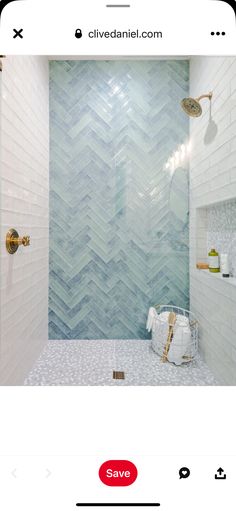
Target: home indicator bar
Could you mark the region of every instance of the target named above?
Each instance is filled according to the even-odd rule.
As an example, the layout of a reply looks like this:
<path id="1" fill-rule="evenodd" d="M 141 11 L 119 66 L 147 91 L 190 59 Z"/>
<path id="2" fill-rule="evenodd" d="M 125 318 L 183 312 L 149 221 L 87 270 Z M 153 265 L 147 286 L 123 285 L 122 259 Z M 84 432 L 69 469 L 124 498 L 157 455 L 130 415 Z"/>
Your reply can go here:
<path id="1" fill-rule="evenodd" d="M 76 506 L 81 507 L 85 506 L 86 507 L 108 507 L 110 506 L 115 507 L 159 507 L 160 505 L 160 503 L 77 503 Z"/>

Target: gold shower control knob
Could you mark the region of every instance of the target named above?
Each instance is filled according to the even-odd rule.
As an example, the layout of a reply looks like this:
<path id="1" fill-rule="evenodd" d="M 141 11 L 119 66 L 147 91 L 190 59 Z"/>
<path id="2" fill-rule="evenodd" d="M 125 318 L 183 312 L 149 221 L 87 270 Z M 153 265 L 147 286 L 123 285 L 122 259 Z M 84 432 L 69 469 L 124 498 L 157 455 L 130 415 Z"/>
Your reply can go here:
<path id="1" fill-rule="evenodd" d="M 22 238 L 22 245 L 25 246 L 29 246 L 30 244 L 30 236 L 25 236 L 23 237 Z"/>
<path id="2" fill-rule="evenodd" d="M 27 246 L 31 245 L 30 244 L 30 236 L 26 236 L 20 237 L 19 236 L 18 232 L 14 229 L 10 229 L 7 234 L 6 237 L 6 248 L 9 254 L 14 254 L 18 249 L 20 245 Z"/>

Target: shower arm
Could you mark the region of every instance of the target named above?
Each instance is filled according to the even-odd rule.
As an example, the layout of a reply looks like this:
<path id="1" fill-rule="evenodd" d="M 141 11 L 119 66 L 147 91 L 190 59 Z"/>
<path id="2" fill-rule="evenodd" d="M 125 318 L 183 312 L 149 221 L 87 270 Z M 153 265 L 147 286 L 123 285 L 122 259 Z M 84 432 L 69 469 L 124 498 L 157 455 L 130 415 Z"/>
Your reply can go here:
<path id="1" fill-rule="evenodd" d="M 200 96 L 197 98 L 195 99 L 198 101 L 199 101 L 204 98 L 208 98 L 209 100 L 209 102 L 212 98 L 213 93 L 211 92 L 208 94 L 204 94 Z"/>

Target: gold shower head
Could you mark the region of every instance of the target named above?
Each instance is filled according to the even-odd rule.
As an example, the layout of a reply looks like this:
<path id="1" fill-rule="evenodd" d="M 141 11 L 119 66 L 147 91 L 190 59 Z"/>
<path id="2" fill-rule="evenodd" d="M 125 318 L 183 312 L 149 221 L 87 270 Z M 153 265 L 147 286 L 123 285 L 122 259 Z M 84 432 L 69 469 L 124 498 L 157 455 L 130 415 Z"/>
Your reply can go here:
<path id="1" fill-rule="evenodd" d="M 192 117 L 197 117 L 201 116 L 202 112 L 202 108 L 200 104 L 200 100 L 204 98 L 208 98 L 210 101 L 212 98 L 212 92 L 208 93 L 210 94 L 205 94 L 195 99 L 190 97 L 189 98 L 185 98 L 181 101 L 181 105 L 186 114 Z"/>

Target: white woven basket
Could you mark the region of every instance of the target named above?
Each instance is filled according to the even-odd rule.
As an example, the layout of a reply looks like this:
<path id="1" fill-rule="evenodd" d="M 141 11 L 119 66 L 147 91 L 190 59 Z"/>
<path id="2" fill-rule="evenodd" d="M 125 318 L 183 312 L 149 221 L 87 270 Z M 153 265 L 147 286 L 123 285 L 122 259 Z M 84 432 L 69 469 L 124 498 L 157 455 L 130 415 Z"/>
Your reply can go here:
<path id="1" fill-rule="evenodd" d="M 168 318 L 170 312 L 175 312 L 176 316 L 176 322 L 173 329 L 173 336 L 168 353 L 167 360 L 178 365 L 192 361 L 198 352 L 198 323 L 193 313 L 185 309 L 176 307 L 171 305 L 156 305 L 155 308 L 157 312 L 157 315 L 153 322 L 152 331 L 152 348 L 158 355 L 163 356 L 167 341 L 169 329 Z"/>

